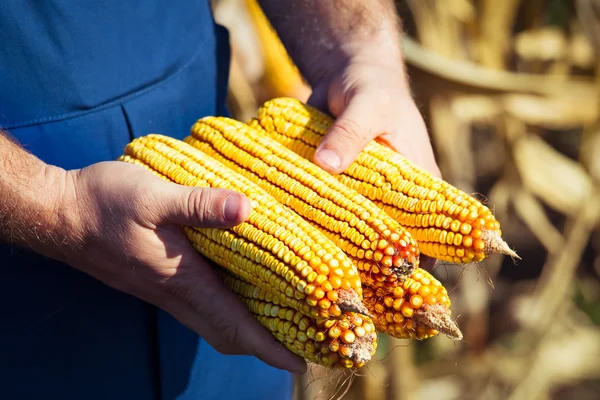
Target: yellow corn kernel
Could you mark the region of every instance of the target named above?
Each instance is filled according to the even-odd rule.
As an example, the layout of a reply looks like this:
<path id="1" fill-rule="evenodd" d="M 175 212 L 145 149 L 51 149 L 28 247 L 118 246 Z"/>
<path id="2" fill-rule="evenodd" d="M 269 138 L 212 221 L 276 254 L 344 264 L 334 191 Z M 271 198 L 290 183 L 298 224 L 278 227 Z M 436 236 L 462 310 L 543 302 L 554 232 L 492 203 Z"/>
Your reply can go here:
<path id="1" fill-rule="evenodd" d="M 277 339 L 291 351 L 313 362 L 330 367 L 347 368 L 349 364 L 341 360 L 346 359 L 352 361 L 353 365 L 367 363 L 375 352 L 377 336 L 373 333 L 375 329 L 372 320 L 367 317 L 357 319 L 355 313 L 345 313 L 340 318 L 332 319 L 316 319 L 307 316 L 289 306 L 286 298 L 261 289 L 227 272 L 221 272 L 220 276 L 225 285 L 235 293 L 247 306 L 250 312 L 258 319 L 260 323 L 271 331 Z M 290 321 L 281 319 L 278 314 L 274 315 L 272 311 L 275 308 L 294 314 Z M 366 332 L 361 337 L 355 334 L 357 328 L 359 333 Z M 330 357 L 329 352 L 337 353 L 337 357 Z M 342 340 L 345 346 L 340 346 L 338 338 Z M 368 324 L 372 333 L 366 333 Z M 321 348 L 321 352 L 313 352 L 317 348 Z M 355 322 L 360 321 L 360 326 Z"/>
<path id="2" fill-rule="evenodd" d="M 364 149 L 353 164 L 342 174 L 336 176 L 338 180 L 372 200 L 403 226 L 418 240 L 421 253 L 442 260 L 466 263 L 481 260 L 490 255 L 498 253 L 518 257 L 501 238 L 500 224 L 495 220 L 489 208 L 473 197 L 459 190 L 443 180 L 432 175 L 393 150 L 372 140 Z M 292 98 L 276 98 L 265 103 L 259 108 L 256 119 L 250 120 L 249 125 L 261 129 L 278 142 L 305 158 L 312 159 L 317 145 L 334 121 L 331 117 L 310 106 Z M 484 246 L 476 253 L 456 251 L 469 246 L 473 239 L 483 239 Z M 440 232 L 457 233 L 461 234 L 460 241 L 454 233 L 450 242 Z M 448 245 L 447 252 L 443 252 L 441 247 L 429 245 L 429 243 L 444 243 Z M 480 236 L 476 237 L 476 231 L 480 231 Z M 430 230 L 434 226 L 439 229 Z"/>
<path id="3" fill-rule="evenodd" d="M 315 268 L 305 264 L 299 272 L 300 262 L 296 264 L 296 270 L 288 263 L 297 257 L 298 251 L 306 247 L 314 253 L 325 251 L 340 260 L 339 270 L 346 285 L 334 290 L 344 293 L 336 304 L 342 310 L 366 312 L 359 298 L 362 292 L 360 281 L 354 279 L 358 272 L 352 263 L 335 244 L 291 210 L 283 206 L 259 187 L 195 148 L 181 141 L 159 135 L 149 135 L 134 140 L 126 146 L 122 161 L 142 163 L 165 179 L 189 186 L 222 188 L 233 190 L 246 195 L 254 206 L 246 221 L 230 229 L 185 228 L 186 233 L 197 250 L 210 259 L 240 276 L 251 276 L 252 282 L 259 287 L 272 287 L 282 293 L 301 300 L 320 316 L 327 316 L 327 310 L 316 308 L 316 299 L 302 292 L 307 286 L 305 267 L 311 271 Z M 320 291 L 324 291 L 323 286 L 316 286 Z M 290 285 L 292 281 L 296 282 L 295 287 Z"/>
<path id="4" fill-rule="evenodd" d="M 461 339 L 462 335 L 456 324 L 451 320 L 450 302 L 446 290 L 438 280 L 425 270 L 417 268 L 414 273 L 402 284 L 409 288 L 418 287 L 417 293 L 405 290 L 396 290 L 391 295 L 393 299 L 391 306 L 381 301 L 381 294 L 378 289 L 364 288 L 363 293 L 365 304 L 373 316 L 376 329 L 397 338 L 410 338 L 422 340 L 436 335 L 441 332 L 454 339 Z"/>
<path id="5" fill-rule="evenodd" d="M 375 280 L 391 287 L 409 275 L 418 263 L 418 252 L 417 243 L 400 224 L 369 200 L 338 181 L 330 174 L 265 135 L 243 123 L 222 117 L 205 117 L 196 122 L 191 130 L 191 135 L 184 140 L 204 152 L 261 187 L 275 198 L 308 220 L 339 247 L 345 251 L 363 273 L 369 271 Z M 367 251 L 373 251 L 372 260 L 357 258 Z M 316 263 L 324 262 L 314 255 L 310 260 Z"/>

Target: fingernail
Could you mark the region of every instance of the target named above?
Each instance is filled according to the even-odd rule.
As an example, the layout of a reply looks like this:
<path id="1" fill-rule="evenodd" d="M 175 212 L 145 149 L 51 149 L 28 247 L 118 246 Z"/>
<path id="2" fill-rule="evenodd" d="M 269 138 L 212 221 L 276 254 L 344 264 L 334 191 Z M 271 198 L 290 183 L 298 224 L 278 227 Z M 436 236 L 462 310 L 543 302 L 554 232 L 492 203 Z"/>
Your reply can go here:
<path id="1" fill-rule="evenodd" d="M 341 158 L 337 153 L 332 150 L 328 149 L 321 149 L 317 154 L 317 158 L 321 163 L 326 165 L 329 169 L 334 170 L 338 170 L 341 165 Z"/>
<path id="2" fill-rule="evenodd" d="M 225 219 L 229 221 L 235 221 L 238 219 L 240 204 L 241 203 L 239 195 L 229 195 L 225 200 L 223 208 L 224 214 Z"/>

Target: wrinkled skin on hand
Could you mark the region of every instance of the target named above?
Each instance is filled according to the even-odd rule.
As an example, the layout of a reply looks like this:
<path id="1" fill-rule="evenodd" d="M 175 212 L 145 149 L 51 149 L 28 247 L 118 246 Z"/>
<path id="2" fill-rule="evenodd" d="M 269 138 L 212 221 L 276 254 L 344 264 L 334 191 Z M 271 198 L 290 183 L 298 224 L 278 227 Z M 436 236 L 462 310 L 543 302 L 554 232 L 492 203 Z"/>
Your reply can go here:
<path id="1" fill-rule="evenodd" d="M 313 86 L 313 92 L 308 103 L 330 113 L 337 119 L 334 124 L 321 141 L 315 154 L 315 162 L 325 169 L 333 173 L 341 173 L 355 160 L 358 155 L 371 140 L 376 140 L 394 149 L 435 175 L 441 177 L 423 118 L 412 97 L 401 65 L 390 65 L 382 63 L 355 62 L 331 72 Z M 425 268 L 432 267 L 436 260 L 421 255 L 421 266 Z"/>
<path id="2" fill-rule="evenodd" d="M 294 355 L 277 342 L 268 331 L 255 320 L 241 301 L 222 284 L 207 260 L 194 250 L 180 226 L 227 228 L 244 221 L 250 213 L 250 204 L 244 196 L 227 190 L 187 187 L 164 181 L 138 166 L 121 162 L 103 162 L 80 170 L 66 172 L 63 194 L 56 208 L 61 213 L 73 245 L 56 257 L 117 289 L 135 296 L 163 309 L 200 335 L 222 354 L 251 354 L 276 367 L 301 374 L 306 368 L 304 360 Z"/>

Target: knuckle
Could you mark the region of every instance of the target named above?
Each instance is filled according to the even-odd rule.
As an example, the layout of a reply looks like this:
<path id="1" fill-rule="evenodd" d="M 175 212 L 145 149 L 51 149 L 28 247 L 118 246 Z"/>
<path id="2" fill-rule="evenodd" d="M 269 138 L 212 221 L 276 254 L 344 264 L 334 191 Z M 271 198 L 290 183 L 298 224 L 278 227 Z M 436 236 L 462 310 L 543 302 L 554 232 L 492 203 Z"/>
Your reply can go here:
<path id="1" fill-rule="evenodd" d="M 196 217 L 201 221 L 214 221 L 222 219 L 221 213 L 215 211 L 215 205 L 213 201 L 213 196 L 211 190 L 201 189 L 197 189 L 190 192 L 187 199 L 187 211 L 189 216 Z"/>
<path id="2" fill-rule="evenodd" d="M 378 108 L 387 109 L 387 107 L 391 106 L 393 98 L 390 92 L 386 89 L 378 86 L 379 87 L 371 88 L 369 89 L 368 94 L 369 101 L 376 105 Z"/>
<path id="3" fill-rule="evenodd" d="M 366 142 L 369 138 L 365 130 L 361 128 L 359 124 L 350 119 L 345 119 L 337 121 L 333 124 L 333 127 L 335 134 L 338 138 L 346 142 L 349 142 L 356 145 L 362 145 L 362 143 Z"/>
<path id="4" fill-rule="evenodd" d="M 133 200 L 132 204 L 134 204 L 146 208 L 155 200 L 156 195 L 152 187 L 147 186 L 143 185 L 136 185 L 135 189 L 132 194 Z"/>
<path id="5" fill-rule="evenodd" d="M 123 208 L 126 210 L 130 210 L 133 216 L 146 220 L 148 219 L 153 220 L 163 211 L 166 206 L 157 192 L 154 186 L 139 184 L 134 187 L 132 191 L 126 193 L 126 195 L 122 196 L 122 199 L 127 199 L 127 205 Z"/>
<path id="6" fill-rule="evenodd" d="M 240 343 L 241 337 L 240 326 L 238 324 L 226 319 L 222 319 L 218 324 L 218 329 L 223 338 L 229 343 L 236 344 Z"/>

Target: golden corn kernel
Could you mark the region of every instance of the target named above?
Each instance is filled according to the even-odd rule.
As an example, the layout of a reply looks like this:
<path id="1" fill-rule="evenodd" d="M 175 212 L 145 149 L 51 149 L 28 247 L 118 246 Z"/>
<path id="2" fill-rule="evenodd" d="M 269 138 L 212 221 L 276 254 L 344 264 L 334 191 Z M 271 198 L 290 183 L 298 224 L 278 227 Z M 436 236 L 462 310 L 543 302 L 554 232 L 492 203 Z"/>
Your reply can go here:
<path id="1" fill-rule="evenodd" d="M 494 218 L 489 208 L 473 197 L 459 190 L 441 179 L 437 178 L 387 147 L 374 141 L 366 146 L 357 159 L 345 172 L 335 176 L 339 181 L 373 201 L 404 226 L 419 242 L 419 248 L 423 254 L 449 261 L 453 261 L 458 257 L 435 252 L 440 246 L 427 246 L 427 242 L 453 244 L 445 240 L 424 231 L 430 227 L 461 234 L 466 239 L 473 231 L 485 229 L 489 234 L 485 237 L 487 241 L 496 245 L 485 246 L 490 253 L 497 252 L 511 255 L 515 255 L 500 238 L 500 225 Z M 261 130 L 273 139 L 302 157 L 311 159 L 320 140 L 334 121 L 331 117 L 295 99 L 277 98 L 268 101 L 260 107 L 253 125 Z M 460 258 L 461 262 L 470 262 L 476 259 L 466 252 Z M 478 239 L 476 232 L 472 239 Z M 392 170 L 396 173 L 387 173 Z"/>
<path id="2" fill-rule="evenodd" d="M 375 250 L 374 261 L 382 261 L 388 268 L 375 272 L 383 275 L 384 280 L 375 279 L 384 283 L 393 274 L 393 282 L 402 279 L 412 271 L 418 262 L 418 246 L 404 227 L 370 201 L 312 163 L 249 126 L 224 117 L 205 117 L 197 122 L 192 129 L 191 135 L 185 141 L 205 152 L 259 186 L 309 220 L 338 246 L 351 256 L 367 255 L 366 251 Z M 324 260 L 307 252 L 302 254 L 313 270 L 323 275 L 327 275 Z M 391 238 L 403 238 L 405 246 L 400 245 L 400 241 L 390 242 Z M 314 276 L 306 274 L 306 280 L 312 282 Z M 367 214 L 368 219 L 360 219 Z"/>

